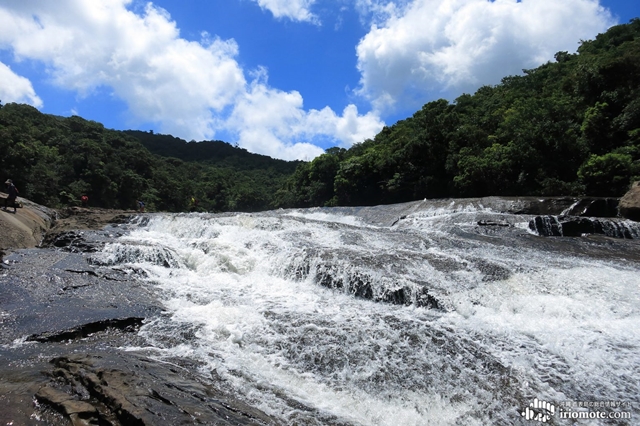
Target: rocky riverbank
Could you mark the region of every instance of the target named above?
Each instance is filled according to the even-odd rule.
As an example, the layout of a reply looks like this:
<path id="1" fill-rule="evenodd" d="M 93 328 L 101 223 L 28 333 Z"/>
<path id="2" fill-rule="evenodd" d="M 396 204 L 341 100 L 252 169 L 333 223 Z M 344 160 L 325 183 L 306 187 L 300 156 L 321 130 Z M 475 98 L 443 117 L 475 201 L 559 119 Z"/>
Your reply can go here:
<path id="1" fill-rule="evenodd" d="M 0 278 L 0 424 L 101 425 L 216 424 L 275 424 L 265 414 L 237 400 L 225 390 L 224 383 L 205 382 L 194 374 L 200 366 L 185 364 L 184 359 L 173 362 L 154 360 L 154 351 L 145 350 L 123 351 L 122 347 L 145 347 L 135 333 L 144 323 L 163 313 L 151 290 L 122 271 L 105 269 L 91 265 L 85 255 L 50 249 L 20 250 L 6 257 Z"/>
<path id="2" fill-rule="evenodd" d="M 6 251 L 0 267 L 0 424 L 25 425 L 164 425 L 183 424 L 260 425 L 277 423 L 267 415 L 237 399 L 226 389 L 226 385 L 211 371 L 211 380 L 202 380 L 201 367 L 182 360 L 155 359 L 156 350 L 143 348 L 147 345 L 137 335 L 138 328 L 164 314 L 151 288 L 141 283 L 135 273 L 93 265 L 87 253 L 97 250 L 104 242 L 125 231 L 123 224 L 134 212 L 74 208 L 56 212 L 27 202 L 16 213 L 0 212 L 1 240 Z M 33 248 L 38 245 L 55 246 Z M 140 350 L 123 350 L 128 347 Z"/>
<path id="3" fill-rule="evenodd" d="M 0 250 L 10 251 L 18 249 L 39 247 L 37 246 L 46 245 L 45 237 L 71 230 L 98 230 L 109 224 L 126 222 L 136 212 L 132 210 L 114 210 L 98 208 L 69 207 L 64 209 L 55 210 L 37 204 L 25 199 L 19 199 L 22 205 L 14 214 L 11 208 L 6 211 L 0 211 Z M 0 204 L 4 204 L 3 197 L 0 196 Z"/>

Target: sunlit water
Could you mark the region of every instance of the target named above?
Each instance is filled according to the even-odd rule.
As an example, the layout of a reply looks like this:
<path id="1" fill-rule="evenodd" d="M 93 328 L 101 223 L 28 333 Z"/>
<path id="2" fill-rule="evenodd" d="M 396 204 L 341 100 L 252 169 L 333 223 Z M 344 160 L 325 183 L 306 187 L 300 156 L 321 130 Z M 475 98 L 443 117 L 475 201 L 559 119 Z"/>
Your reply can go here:
<path id="1" fill-rule="evenodd" d="M 226 215 L 155 215 L 97 255 L 103 263 L 146 271 L 147 281 L 161 293 L 167 314 L 146 324 L 141 331 L 156 357 L 185 357 L 199 361 L 203 378 L 221 377 L 237 395 L 286 424 L 419 425 L 530 424 L 520 413 L 535 398 L 547 401 L 628 401 L 638 410 L 640 366 L 640 266 L 620 260 L 568 255 L 558 250 L 539 250 L 517 241 L 536 237 L 527 230 L 528 217 L 496 214 L 485 208 L 472 205 L 454 208 L 422 208 L 384 226 L 337 208 Z M 512 225 L 489 232 L 475 224 L 483 216 Z"/>

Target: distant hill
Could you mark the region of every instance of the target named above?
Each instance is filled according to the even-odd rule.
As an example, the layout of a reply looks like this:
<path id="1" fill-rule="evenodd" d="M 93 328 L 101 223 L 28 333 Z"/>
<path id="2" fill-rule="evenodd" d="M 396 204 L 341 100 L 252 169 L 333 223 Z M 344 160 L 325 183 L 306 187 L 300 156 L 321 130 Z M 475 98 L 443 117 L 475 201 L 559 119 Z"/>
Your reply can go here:
<path id="1" fill-rule="evenodd" d="M 245 149 L 233 146 L 223 141 L 214 141 L 188 142 L 175 136 L 132 130 L 127 130 L 125 134 L 135 137 L 152 153 L 165 157 L 172 157 L 191 162 L 202 162 L 223 167 L 229 167 L 241 170 L 249 170 L 266 169 L 274 167 L 283 173 L 291 174 L 302 161 L 287 161 L 275 159 L 268 156 L 251 153 Z"/>
<path id="2" fill-rule="evenodd" d="M 78 204 L 82 194 L 88 195 L 90 206 L 127 209 L 136 208 L 138 199 L 144 201 L 148 210 L 179 211 L 256 211 L 274 208 L 274 194 L 300 163 L 283 161 L 251 153 L 223 142 L 189 143 L 171 136 L 131 131 L 126 132 L 106 129 L 102 124 L 75 116 L 68 118 L 45 114 L 28 105 L 11 103 L 0 106 L 0 180 L 13 179 L 21 194 L 37 203 L 53 207 Z"/>

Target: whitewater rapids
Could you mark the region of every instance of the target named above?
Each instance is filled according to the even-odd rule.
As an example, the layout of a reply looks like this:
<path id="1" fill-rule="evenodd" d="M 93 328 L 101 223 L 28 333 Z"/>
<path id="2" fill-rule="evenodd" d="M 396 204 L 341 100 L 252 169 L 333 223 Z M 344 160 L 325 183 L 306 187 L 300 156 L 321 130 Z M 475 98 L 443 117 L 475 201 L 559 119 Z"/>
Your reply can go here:
<path id="1" fill-rule="evenodd" d="M 637 240 L 539 237 L 528 229 L 529 216 L 503 213 L 477 202 L 417 203 L 393 207 L 286 210 L 249 214 L 155 214 L 137 218 L 129 233 L 106 245 L 103 251 L 94 255 L 96 262 L 139 273 L 162 297 L 165 314 L 145 324 L 139 332 L 149 344 L 143 348 L 157 358 L 185 357 L 197 361 L 203 380 L 222 380 L 236 395 L 286 424 L 383 425 L 440 425 L 533 424 L 521 415 L 534 398 L 559 404 L 563 401 L 620 401 L 628 403 L 635 419 L 639 418 L 640 372 L 640 249 Z M 481 219 L 501 226 L 478 226 Z"/>

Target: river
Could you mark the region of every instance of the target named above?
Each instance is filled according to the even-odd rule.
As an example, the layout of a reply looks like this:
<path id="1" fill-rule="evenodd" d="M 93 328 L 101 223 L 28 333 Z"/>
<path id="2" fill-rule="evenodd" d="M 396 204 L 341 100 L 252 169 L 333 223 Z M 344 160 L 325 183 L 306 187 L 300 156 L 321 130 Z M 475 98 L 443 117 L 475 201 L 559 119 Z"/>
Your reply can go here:
<path id="1" fill-rule="evenodd" d="M 126 349 L 148 351 L 156 358 L 184 357 L 196 361 L 203 379 L 223 380 L 240 398 L 287 424 L 316 425 L 439 425 L 534 424 L 526 412 L 535 399 L 553 405 L 552 424 L 571 424 L 558 417 L 560 409 L 587 412 L 597 408 L 578 407 L 578 402 L 618 402 L 597 409 L 610 416 L 625 410 L 638 419 L 640 404 L 640 248 L 638 241 L 588 236 L 572 238 L 538 236 L 527 227 L 531 216 L 503 213 L 505 201 L 484 204 L 479 200 L 418 202 L 387 207 L 284 210 L 247 214 L 156 214 L 136 217 L 130 232 L 107 244 L 102 252 L 93 255 L 95 262 L 138 274 L 161 295 L 164 313 L 145 323 L 139 332 L 147 344 Z M 594 424 L 608 424 L 603 420 L 589 420 Z"/>

